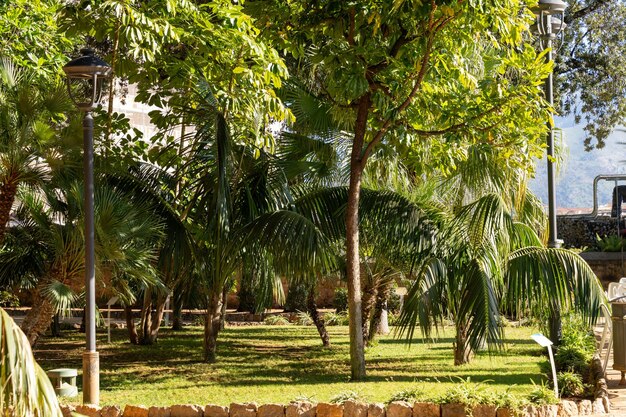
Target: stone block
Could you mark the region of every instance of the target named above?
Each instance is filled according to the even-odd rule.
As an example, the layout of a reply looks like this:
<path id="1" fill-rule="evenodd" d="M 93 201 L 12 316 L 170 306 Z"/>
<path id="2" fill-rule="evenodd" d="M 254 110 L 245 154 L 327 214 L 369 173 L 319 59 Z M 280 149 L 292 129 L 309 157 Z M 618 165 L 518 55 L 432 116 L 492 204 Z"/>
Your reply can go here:
<path id="1" fill-rule="evenodd" d="M 389 403 L 386 410 L 386 417 L 412 417 L 413 412 L 413 408 L 408 402 L 402 401 L 394 401 Z"/>
<path id="2" fill-rule="evenodd" d="M 87 417 L 101 417 L 100 410 L 100 408 L 94 405 L 90 404 L 82 404 L 77 406 L 75 411 L 80 414 Z"/>
<path id="3" fill-rule="evenodd" d="M 148 411 L 148 407 L 142 406 L 126 405 L 124 409 L 123 416 L 126 417 L 149 417 Z"/>
<path id="4" fill-rule="evenodd" d="M 601 398 L 598 398 L 592 402 L 592 413 L 595 414 L 606 414 L 606 410 L 605 409 L 604 404 Z"/>
<path id="5" fill-rule="evenodd" d="M 475 406 L 474 406 L 472 410 L 472 416 L 475 417 L 496 417 L 497 411 L 497 407 L 493 405 L 483 404 L 479 404 Z"/>
<path id="6" fill-rule="evenodd" d="M 368 405 L 365 403 L 352 400 L 347 400 L 349 401 L 344 402 L 343 407 L 344 407 L 343 414 L 344 417 L 368 417 Z"/>
<path id="7" fill-rule="evenodd" d="M 202 407 L 198 405 L 188 404 L 181 405 L 172 405 L 170 408 L 170 417 L 203 417 L 203 411 L 204 411 Z"/>
<path id="8" fill-rule="evenodd" d="M 285 409 L 284 405 L 280 404 L 265 404 L 258 407 L 257 413 L 257 417 L 285 417 Z M 206 413 L 205 416 L 206 417 Z"/>
<path id="9" fill-rule="evenodd" d="M 302 401 L 295 401 L 286 406 L 286 410 L 285 413 L 286 417 L 316 417 L 316 406 L 310 402 Z"/>
<path id="10" fill-rule="evenodd" d="M 71 405 L 60 405 L 61 410 L 64 417 L 72 417 L 72 415 L 71 413 L 75 411 L 75 406 Z"/>
<path id="11" fill-rule="evenodd" d="M 171 417 L 171 411 L 170 407 L 161 407 L 153 406 L 149 408 L 148 412 L 148 416 L 151 417 Z"/>
<path id="12" fill-rule="evenodd" d="M 215 405 L 206 405 L 204 411 L 204 417 L 229 417 L 229 411 L 228 407 Z"/>
<path id="13" fill-rule="evenodd" d="M 578 406 L 575 401 L 567 400 L 561 400 L 559 406 L 558 417 L 573 417 L 579 415 L 579 411 Z"/>
<path id="14" fill-rule="evenodd" d="M 535 407 L 535 415 L 538 417 L 557 417 L 558 415 L 559 406 L 557 405 L 541 405 L 543 406 L 539 406 Z"/>
<path id="15" fill-rule="evenodd" d="M 368 408 L 367 417 L 386 417 L 386 413 L 385 406 L 383 403 L 371 403 L 373 404 L 369 404 Z"/>
<path id="16" fill-rule="evenodd" d="M 442 404 L 441 407 L 442 417 L 466 417 L 466 407 L 464 404 L 454 403 L 448 404 Z"/>
<path id="17" fill-rule="evenodd" d="M 498 408 L 497 411 L 497 417 L 516 417 L 516 415 L 515 411 L 509 408 Z"/>
<path id="18" fill-rule="evenodd" d="M 413 417 L 441 417 L 441 407 L 439 404 L 424 402 L 416 402 L 413 407 Z"/>
<path id="19" fill-rule="evenodd" d="M 101 417 L 118 417 L 122 416 L 121 410 L 119 406 L 106 406 L 101 408 L 100 413 Z"/>
<path id="20" fill-rule="evenodd" d="M 578 402 L 578 407 L 579 415 L 589 415 L 593 413 L 592 402 L 589 400 L 582 400 Z"/>
<path id="21" fill-rule="evenodd" d="M 602 397 L 602 401 L 606 412 L 609 413 L 611 412 L 611 404 L 608 395 Z"/>
<path id="22" fill-rule="evenodd" d="M 317 406 L 316 417 L 343 417 L 343 408 L 344 408 L 342 404 L 318 403 Z"/>
<path id="23" fill-rule="evenodd" d="M 256 403 L 232 403 L 229 408 L 230 413 L 230 417 L 256 417 L 258 407 Z"/>

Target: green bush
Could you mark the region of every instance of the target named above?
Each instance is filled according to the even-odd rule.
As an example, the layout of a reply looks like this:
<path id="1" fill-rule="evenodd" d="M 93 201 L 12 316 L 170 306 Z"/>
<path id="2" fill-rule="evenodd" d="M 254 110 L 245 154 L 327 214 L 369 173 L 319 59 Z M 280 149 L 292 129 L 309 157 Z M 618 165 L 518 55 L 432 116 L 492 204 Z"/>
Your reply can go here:
<path id="1" fill-rule="evenodd" d="M 394 401 L 404 401 L 412 403 L 418 401 L 422 401 L 426 398 L 425 396 L 423 387 L 419 387 L 410 388 L 400 391 L 391 396 L 387 402 L 388 404 Z"/>
<path id="2" fill-rule="evenodd" d="M 562 397 L 569 397 L 582 396 L 585 392 L 585 387 L 581 375 L 573 372 L 560 372 L 557 376 L 557 381 L 561 398 Z"/>
<path id="3" fill-rule="evenodd" d="M 528 400 L 533 404 L 539 405 L 558 404 L 558 400 L 554 393 L 554 390 L 543 383 L 543 381 L 541 385 L 535 385 L 533 381 L 533 384 L 535 387 L 528 396 Z"/>
<path id="4" fill-rule="evenodd" d="M 619 236 L 615 235 L 610 235 L 601 237 L 596 233 L 596 244 L 600 251 L 605 252 L 620 252 L 624 247 L 624 243 L 623 239 Z"/>
<path id="5" fill-rule="evenodd" d="M 301 311 L 298 311 L 297 314 L 295 323 L 298 325 L 305 326 L 310 326 L 314 324 L 314 323 L 309 313 Z"/>
<path id="6" fill-rule="evenodd" d="M 335 404 L 342 404 L 348 401 L 356 401 L 365 402 L 366 398 L 361 394 L 357 392 L 353 391 L 344 391 L 332 397 L 328 402 Z"/>
<path id="7" fill-rule="evenodd" d="M 19 300 L 17 296 L 7 291 L 0 291 L 0 307 L 18 307 L 19 305 Z"/>
<path id="8" fill-rule="evenodd" d="M 281 315 L 270 315 L 265 318 L 264 323 L 268 325 L 288 325 L 290 324 L 289 320 L 285 317 Z"/>
<path id="9" fill-rule="evenodd" d="M 469 377 L 467 380 L 461 380 L 451 389 L 442 396 L 440 397 L 439 402 L 443 404 L 457 403 L 466 405 L 469 408 L 479 404 L 496 404 L 496 396 L 485 392 L 485 386 L 481 383 L 472 383 Z"/>
<path id="10" fill-rule="evenodd" d="M 307 308 L 307 303 L 308 289 L 307 284 L 301 283 L 291 283 L 289 286 L 285 303 L 284 310 L 287 312 L 305 311 Z"/>
<path id="11" fill-rule="evenodd" d="M 555 363 L 558 372 L 577 372 L 584 380 L 588 372 L 590 362 L 596 350 L 596 340 L 586 324 L 578 316 L 570 315 L 563 320 L 562 337 L 561 343 L 555 355 Z"/>
<path id="12" fill-rule="evenodd" d="M 389 312 L 393 312 L 394 314 L 398 314 L 400 311 L 402 304 L 402 297 L 395 292 L 393 289 L 389 295 L 387 302 L 387 308 Z"/>
<path id="13" fill-rule="evenodd" d="M 334 298 L 333 305 L 338 313 L 344 312 L 348 310 L 348 292 L 346 288 L 336 288 L 334 294 Z"/>
<path id="14" fill-rule="evenodd" d="M 343 326 L 348 325 L 349 321 L 348 315 L 346 312 L 336 313 L 332 312 L 328 312 L 324 314 L 325 324 L 329 326 Z"/>

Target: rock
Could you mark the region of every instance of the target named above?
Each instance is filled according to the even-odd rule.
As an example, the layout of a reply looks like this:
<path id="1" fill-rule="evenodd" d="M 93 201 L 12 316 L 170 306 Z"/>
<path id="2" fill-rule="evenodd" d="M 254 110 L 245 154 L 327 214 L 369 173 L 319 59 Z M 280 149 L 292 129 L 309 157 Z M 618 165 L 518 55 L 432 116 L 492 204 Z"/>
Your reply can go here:
<path id="1" fill-rule="evenodd" d="M 408 402 L 402 401 L 394 401 L 387 405 L 386 417 L 412 417 L 413 411 L 412 407 Z"/>
<path id="2" fill-rule="evenodd" d="M 343 417 L 343 410 L 344 408 L 342 404 L 318 403 L 317 408 L 316 417 Z"/>
<path id="3" fill-rule="evenodd" d="M 611 404 L 608 395 L 602 397 L 602 401 L 606 412 L 609 413 L 611 412 Z"/>
<path id="4" fill-rule="evenodd" d="M 100 411 L 100 413 L 101 417 L 118 417 L 122 416 L 121 410 L 120 407 L 116 406 L 104 406 Z"/>
<path id="5" fill-rule="evenodd" d="M 497 411 L 497 417 L 516 417 L 516 412 L 513 410 L 509 408 L 498 408 Z"/>
<path id="6" fill-rule="evenodd" d="M 256 403 L 241 403 L 243 404 L 235 403 L 230 404 L 230 417 L 256 417 L 257 412 L 257 408 L 258 408 Z"/>
<path id="7" fill-rule="evenodd" d="M 369 404 L 368 408 L 367 417 L 386 417 L 386 412 L 384 404 L 380 403 L 371 403 L 373 404 Z"/>
<path id="8" fill-rule="evenodd" d="M 266 404 L 259 406 L 257 413 L 257 417 L 285 417 L 285 409 L 284 405 L 280 404 Z M 204 416 L 206 417 L 206 412 Z"/>
<path id="9" fill-rule="evenodd" d="M 286 417 L 316 417 L 316 406 L 309 402 L 303 401 L 295 401 L 286 406 L 285 413 Z"/>
<path id="10" fill-rule="evenodd" d="M 497 407 L 493 405 L 483 404 L 479 404 L 475 406 L 474 406 L 472 410 L 472 416 L 475 417 L 496 417 L 497 411 Z"/>
<path id="11" fill-rule="evenodd" d="M 215 405 L 206 405 L 204 411 L 204 417 L 229 417 L 229 411 L 228 407 Z"/>
<path id="12" fill-rule="evenodd" d="M 543 406 L 539 406 L 535 407 L 536 416 L 539 417 L 558 417 L 558 413 L 559 407 L 558 405 L 541 405 Z"/>
<path id="13" fill-rule="evenodd" d="M 590 400 L 581 400 L 578 404 L 579 415 L 588 415 L 592 414 L 593 410 L 592 404 Z"/>
<path id="14" fill-rule="evenodd" d="M 81 404 L 76 407 L 76 412 L 83 415 L 83 416 L 90 417 L 101 417 L 100 410 L 100 408 L 94 405 L 90 404 Z"/>
<path id="15" fill-rule="evenodd" d="M 170 417 L 203 417 L 203 408 L 198 405 L 186 404 L 183 405 L 172 405 L 170 408 Z"/>
<path id="16" fill-rule="evenodd" d="M 579 411 L 578 406 L 575 401 L 567 400 L 562 400 L 559 405 L 559 409 L 558 414 L 559 417 L 571 417 L 579 415 Z"/>
<path id="17" fill-rule="evenodd" d="M 601 398 L 597 398 L 599 399 L 594 400 L 592 404 L 592 413 L 595 414 L 606 414 L 606 410 L 605 410 L 603 402 Z"/>
<path id="18" fill-rule="evenodd" d="M 441 408 L 439 404 L 423 402 L 416 402 L 413 407 L 413 417 L 440 417 L 441 413 Z"/>
<path id="19" fill-rule="evenodd" d="M 124 417 L 149 417 L 148 410 L 148 408 L 144 406 L 140 406 L 126 405 L 124 409 L 123 416 Z"/>
<path id="20" fill-rule="evenodd" d="M 151 417 L 171 417 L 171 411 L 170 407 L 159 407 L 153 406 L 149 408 L 148 412 L 148 416 Z"/>
<path id="21" fill-rule="evenodd" d="M 75 411 L 75 407 L 72 405 L 60 405 L 61 410 L 64 417 L 72 417 L 72 415 L 71 413 Z"/>
<path id="22" fill-rule="evenodd" d="M 466 415 L 465 404 L 452 403 L 450 404 L 441 404 L 442 417 L 465 417 Z"/>
<path id="23" fill-rule="evenodd" d="M 349 401 L 344 402 L 343 407 L 344 407 L 343 414 L 344 417 L 368 417 L 368 405 L 364 403 L 351 400 L 347 400 Z"/>

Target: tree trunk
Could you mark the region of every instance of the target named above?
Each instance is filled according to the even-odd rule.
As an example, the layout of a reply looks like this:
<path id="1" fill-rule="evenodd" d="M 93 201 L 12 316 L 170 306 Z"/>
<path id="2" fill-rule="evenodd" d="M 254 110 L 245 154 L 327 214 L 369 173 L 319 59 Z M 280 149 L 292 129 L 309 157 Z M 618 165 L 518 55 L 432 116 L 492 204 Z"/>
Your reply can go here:
<path id="1" fill-rule="evenodd" d="M 146 307 L 145 303 L 146 301 L 144 298 L 144 305 L 146 312 L 143 312 L 145 318 L 142 324 L 142 332 L 140 340 L 140 344 L 145 345 L 151 345 L 156 343 L 161 322 L 163 318 L 165 304 L 168 296 L 162 294 L 157 296 L 156 300 L 154 302 L 150 302 Z M 154 307 L 154 311 L 152 311 L 152 307 Z M 150 300 L 153 300 L 150 295 Z"/>
<path id="2" fill-rule="evenodd" d="M 217 338 L 220 328 L 220 324 L 222 308 L 222 293 L 220 290 L 209 296 L 207 311 L 205 318 L 204 331 L 204 362 L 215 362 L 216 358 L 216 346 Z"/>
<path id="3" fill-rule="evenodd" d="M 61 336 L 60 329 L 60 319 L 58 311 L 53 317 L 53 321 L 51 325 L 51 333 L 52 337 L 59 337 Z"/>
<path id="4" fill-rule="evenodd" d="M 177 331 L 181 331 L 183 328 L 182 312 L 183 306 L 183 299 L 181 291 L 177 291 L 174 293 L 173 300 L 172 325 L 172 330 Z"/>
<path id="5" fill-rule="evenodd" d="M 388 321 L 388 311 L 386 303 L 385 302 L 385 306 L 380 310 L 380 313 L 378 323 L 375 329 L 376 329 L 374 333 L 378 335 L 388 335 L 390 332 Z"/>
<path id="6" fill-rule="evenodd" d="M 369 108 L 371 104 L 370 94 L 366 94 L 359 101 L 355 126 L 355 135 L 352 148 L 350 166 L 350 179 L 346 212 L 346 271 L 348 287 L 348 299 L 350 346 L 351 381 L 359 381 L 365 379 L 366 375 L 362 321 L 359 243 L 359 229 L 358 225 L 359 215 L 359 200 L 363 168 L 362 159 L 363 147 L 366 131 Z"/>
<path id="7" fill-rule="evenodd" d="M 143 305 L 142 306 L 140 322 L 140 327 L 139 344 L 145 344 L 145 335 L 149 334 L 152 323 L 152 295 L 150 290 L 146 289 L 144 293 Z"/>
<path id="8" fill-rule="evenodd" d="M 22 329 L 31 345 L 34 346 L 40 335 L 44 333 L 49 327 L 56 312 L 55 306 L 46 298 L 41 295 L 40 291 L 41 285 L 39 285 L 33 298 L 33 307 L 28 312 L 21 326 Z"/>
<path id="9" fill-rule="evenodd" d="M 325 322 L 323 318 L 321 318 L 318 312 L 316 303 L 315 298 L 315 285 L 312 285 L 309 290 L 307 301 L 307 308 L 310 315 L 313 321 L 316 326 L 324 347 L 330 347 L 330 342 L 329 335 L 325 326 Z"/>
<path id="10" fill-rule="evenodd" d="M 222 295 L 221 315 L 220 316 L 220 330 L 224 330 L 225 326 L 227 303 L 228 289 L 224 289 Z"/>
<path id="11" fill-rule="evenodd" d="M 377 300 L 379 281 L 377 274 L 369 277 L 368 281 L 363 289 L 362 310 L 362 323 L 363 339 L 369 343 L 370 337 L 370 316 Z"/>
<path id="12" fill-rule="evenodd" d="M 4 242 L 7 226 L 9 220 L 12 207 L 15 200 L 15 196 L 17 191 L 18 182 L 10 179 L 10 180 L 4 183 L 0 187 L 0 244 Z"/>
<path id="13" fill-rule="evenodd" d="M 467 333 L 468 329 L 466 324 L 461 325 L 457 323 L 456 328 L 456 338 L 454 346 L 454 365 L 456 366 L 466 364 L 470 362 L 472 354 L 472 350 L 467 337 Z"/>
<path id="14" fill-rule="evenodd" d="M 376 334 L 388 334 L 389 330 L 387 322 L 387 300 L 390 294 L 393 281 L 391 280 L 385 280 L 385 282 L 379 285 L 374 306 L 374 311 L 369 330 L 368 336 L 366 340 L 368 345 L 374 340 Z M 382 332 L 378 329 L 381 327 L 383 315 L 384 315 L 384 324 Z"/>
<path id="15" fill-rule="evenodd" d="M 139 343 L 139 339 L 135 322 L 133 315 L 132 306 L 125 306 L 124 308 L 125 318 L 129 336 L 129 340 L 131 344 L 135 344 L 135 345 Z"/>

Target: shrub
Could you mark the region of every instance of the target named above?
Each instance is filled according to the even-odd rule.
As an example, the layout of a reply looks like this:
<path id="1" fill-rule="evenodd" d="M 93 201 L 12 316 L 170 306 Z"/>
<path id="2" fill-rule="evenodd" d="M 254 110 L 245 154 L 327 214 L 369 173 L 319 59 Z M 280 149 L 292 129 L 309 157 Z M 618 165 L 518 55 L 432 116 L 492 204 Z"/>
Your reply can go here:
<path id="1" fill-rule="evenodd" d="M 555 355 L 555 363 L 558 371 L 565 372 L 575 372 L 581 375 L 584 379 L 588 372 L 590 362 L 596 350 L 596 343 L 593 335 L 588 328 L 578 316 L 571 315 L 566 317 L 563 321 L 562 338 L 561 344 L 558 349 Z"/>
<path id="2" fill-rule="evenodd" d="M 7 291 L 0 291 L 0 307 L 18 307 L 19 305 L 19 300 L 17 296 Z"/>
<path id="3" fill-rule="evenodd" d="M 596 233 L 596 244 L 601 252 L 619 252 L 624 248 L 624 244 L 623 240 L 620 236 L 614 235 L 610 235 L 601 237 Z"/>
<path id="4" fill-rule="evenodd" d="M 301 311 L 298 311 L 297 314 L 295 323 L 298 325 L 305 326 L 310 326 L 314 324 L 314 323 L 309 313 Z"/>
<path id="5" fill-rule="evenodd" d="M 367 399 L 363 395 L 357 392 L 353 391 L 344 391 L 332 397 L 328 402 L 335 404 L 342 404 L 349 400 L 356 401 L 364 401 Z"/>
<path id="6" fill-rule="evenodd" d="M 348 310 L 348 292 L 346 288 L 336 288 L 334 294 L 334 298 L 333 305 L 338 313 L 344 312 Z"/>
<path id="7" fill-rule="evenodd" d="M 532 403 L 538 405 L 558 404 L 558 400 L 555 395 L 553 389 L 547 386 L 543 381 L 541 385 L 536 385 L 533 381 L 534 388 L 528 396 L 528 400 Z"/>
<path id="8" fill-rule="evenodd" d="M 581 375 L 573 372 L 560 372 L 557 376 L 557 381 L 559 389 L 560 395 L 563 397 L 581 396 L 584 395 L 585 389 Z"/>
<path id="9" fill-rule="evenodd" d="M 467 405 L 469 408 L 479 404 L 495 404 L 496 400 L 494 395 L 490 395 L 484 392 L 484 384 L 480 383 L 472 383 L 469 377 L 466 381 L 461 379 L 456 385 L 442 396 L 440 397 L 439 402 L 443 404 L 455 403 Z"/>
<path id="10" fill-rule="evenodd" d="M 290 324 L 289 320 L 285 317 L 281 315 L 270 315 L 265 318 L 264 323 L 268 325 L 288 325 Z"/>
<path id="11" fill-rule="evenodd" d="M 425 398 L 423 387 L 419 387 L 410 388 L 400 391 L 394 394 L 387 402 L 388 403 L 395 401 L 405 401 L 411 403 L 424 400 Z"/>
<path id="12" fill-rule="evenodd" d="M 287 312 L 306 311 L 306 304 L 308 293 L 308 289 L 307 284 L 301 283 L 291 283 L 289 286 L 285 303 L 284 310 Z"/>
<path id="13" fill-rule="evenodd" d="M 392 290 L 389 295 L 387 302 L 387 308 L 390 313 L 392 312 L 397 315 L 400 311 L 402 304 L 402 297 L 395 292 L 395 290 Z"/>
<path id="14" fill-rule="evenodd" d="M 331 312 L 327 312 L 324 316 L 325 324 L 329 326 L 340 325 L 344 326 L 349 324 L 349 320 L 348 316 L 346 312 L 335 313 Z"/>

